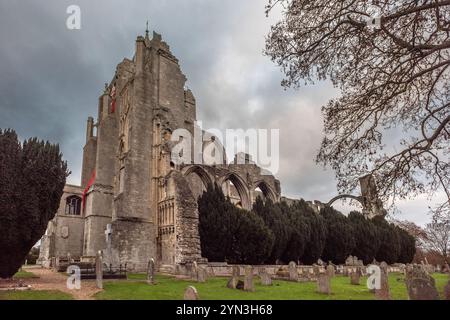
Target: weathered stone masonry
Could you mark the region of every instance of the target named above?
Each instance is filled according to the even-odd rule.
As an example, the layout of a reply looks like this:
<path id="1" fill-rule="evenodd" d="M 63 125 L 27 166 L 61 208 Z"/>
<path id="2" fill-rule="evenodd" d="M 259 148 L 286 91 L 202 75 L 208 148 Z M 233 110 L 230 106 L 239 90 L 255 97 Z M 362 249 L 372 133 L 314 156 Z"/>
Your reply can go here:
<path id="1" fill-rule="evenodd" d="M 250 209 L 254 200 L 260 194 L 279 202 L 281 193 L 279 181 L 270 175 L 263 175 L 260 168 L 253 163 L 209 166 L 192 164 L 177 166 L 170 162 L 171 134 L 175 129 L 184 128 L 194 135 L 194 124 L 196 120 L 196 102 L 191 90 L 185 90 L 186 78 L 181 70 L 177 59 L 172 54 L 168 45 L 155 32 L 151 40 L 147 33 L 145 37 L 139 36 L 136 41 L 136 49 L 133 59 L 125 59 L 118 65 L 114 76 L 99 99 L 97 123 L 91 116 L 87 120 L 86 143 L 83 149 L 82 187 L 66 186 L 58 213 L 50 223 L 42 242 L 40 260 L 47 265 L 52 257 L 65 256 L 69 253 L 73 257 L 94 256 L 99 250 L 103 250 L 106 264 L 126 264 L 129 269 L 140 271 L 146 270 L 149 259 L 154 258 L 158 265 L 181 266 L 193 261 L 201 261 L 200 239 L 198 233 L 198 213 L 196 200 L 208 183 L 218 183 L 237 205 Z M 95 181 L 87 193 L 85 207 L 70 211 L 72 207 L 66 200 L 71 196 L 80 203 L 83 191 L 95 171 Z M 110 223 L 112 233 L 108 244 L 104 233 Z M 115 109 L 112 101 L 115 90 Z"/>

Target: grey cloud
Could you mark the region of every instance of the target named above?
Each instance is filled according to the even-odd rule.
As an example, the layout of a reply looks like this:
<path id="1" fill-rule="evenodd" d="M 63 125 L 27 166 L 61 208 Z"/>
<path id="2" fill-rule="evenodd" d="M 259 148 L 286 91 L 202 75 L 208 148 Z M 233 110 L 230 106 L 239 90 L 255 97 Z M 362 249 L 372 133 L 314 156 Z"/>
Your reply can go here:
<path id="1" fill-rule="evenodd" d="M 322 138 L 322 121 L 320 107 L 339 93 L 327 82 L 294 90 L 280 87 L 281 71 L 263 53 L 264 37 L 279 16 L 279 12 L 266 19 L 264 12 L 265 0 L 240 1 L 238 6 L 235 1 L 206 0 L 172 1 L 48 0 L 42 0 L 0 1 L 0 84 L 1 108 L 0 128 L 14 127 L 22 138 L 35 136 L 59 143 L 73 173 L 69 178 L 70 183 L 79 183 L 82 149 L 86 116 L 96 115 L 98 98 L 104 83 L 110 80 L 117 64 L 125 57 L 132 57 L 137 34 L 143 34 L 146 20 L 150 20 L 150 28 L 161 34 L 179 60 L 183 71 L 188 78 L 187 84 L 193 91 L 197 100 L 198 119 L 203 121 L 204 128 L 280 128 L 281 167 L 277 175 L 282 184 L 283 193 L 289 196 L 326 201 L 336 194 L 334 174 L 313 163 Z M 65 28 L 66 8 L 72 4 L 80 5 L 82 15 L 82 30 L 70 31 Z M 420 219 L 428 201 L 421 199 L 416 201 L 414 207 L 409 206 L 405 218 Z"/>

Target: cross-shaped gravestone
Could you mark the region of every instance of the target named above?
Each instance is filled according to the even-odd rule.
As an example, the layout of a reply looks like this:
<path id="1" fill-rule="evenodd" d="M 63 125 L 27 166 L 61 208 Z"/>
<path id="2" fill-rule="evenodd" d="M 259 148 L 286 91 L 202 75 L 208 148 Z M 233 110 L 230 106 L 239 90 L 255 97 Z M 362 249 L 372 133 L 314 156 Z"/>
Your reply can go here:
<path id="1" fill-rule="evenodd" d="M 107 246 L 110 246 L 111 242 L 112 228 L 111 224 L 107 224 L 106 227 L 105 233 Z"/>

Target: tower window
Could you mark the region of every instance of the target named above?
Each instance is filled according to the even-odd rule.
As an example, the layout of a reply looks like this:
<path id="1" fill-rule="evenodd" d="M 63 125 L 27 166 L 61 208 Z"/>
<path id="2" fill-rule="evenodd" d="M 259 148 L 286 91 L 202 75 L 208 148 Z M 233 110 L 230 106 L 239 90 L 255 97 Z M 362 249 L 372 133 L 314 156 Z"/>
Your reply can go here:
<path id="1" fill-rule="evenodd" d="M 68 196 L 66 200 L 65 214 L 68 215 L 80 215 L 81 213 L 81 203 L 82 201 L 80 197 L 76 196 Z"/>

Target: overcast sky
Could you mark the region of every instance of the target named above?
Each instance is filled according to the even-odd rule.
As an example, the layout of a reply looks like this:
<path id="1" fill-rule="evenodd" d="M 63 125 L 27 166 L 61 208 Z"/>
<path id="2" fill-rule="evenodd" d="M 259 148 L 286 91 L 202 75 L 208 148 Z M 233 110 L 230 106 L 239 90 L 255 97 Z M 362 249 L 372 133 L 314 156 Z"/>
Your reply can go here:
<path id="1" fill-rule="evenodd" d="M 85 136 L 85 124 L 88 116 L 97 116 L 97 99 L 106 83 L 112 78 L 116 66 L 124 57 L 133 58 L 135 36 L 144 34 L 146 21 L 150 21 L 150 29 L 157 31 L 170 46 L 172 52 L 180 61 L 181 67 L 188 80 L 187 85 L 193 92 L 197 101 L 197 118 L 203 121 L 203 128 L 276 128 L 280 129 L 280 169 L 277 176 L 281 181 L 282 193 L 290 197 L 327 201 L 337 193 L 334 174 L 315 164 L 314 160 L 322 138 L 322 118 L 320 109 L 329 99 L 340 94 L 328 83 L 324 82 L 297 89 L 284 90 L 280 85 L 283 74 L 263 53 L 265 35 L 280 16 L 278 12 L 266 18 L 264 11 L 266 0 L 229 1 L 219 0 L 159 1 L 141 0 L 98 0 L 92 1 L 66 0 L 0 0 L 0 111 L 0 128 L 13 127 L 22 139 L 33 136 L 59 143 L 72 173 L 67 182 L 79 185 L 82 152 Z M 399 204 L 398 218 L 411 220 L 422 225 L 429 220 L 426 211 L 431 202 L 424 196 Z M 67 7 L 73 3 L 81 7 L 81 30 L 66 29 Z"/>

